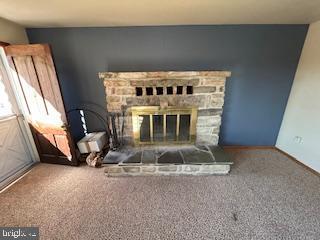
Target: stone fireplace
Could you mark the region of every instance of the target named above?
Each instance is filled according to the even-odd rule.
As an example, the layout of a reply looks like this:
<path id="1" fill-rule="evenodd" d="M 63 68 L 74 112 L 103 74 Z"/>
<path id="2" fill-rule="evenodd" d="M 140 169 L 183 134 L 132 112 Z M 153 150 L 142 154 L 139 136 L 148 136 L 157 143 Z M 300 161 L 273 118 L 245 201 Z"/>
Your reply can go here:
<path id="1" fill-rule="evenodd" d="M 224 102 L 226 78 L 232 74 L 226 71 L 169 71 L 167 72 L 102 72 L 98 75 L 104 82 L 108 112 L 113 113 L 118 115 L 123 124 L 121 135 L 126 139 L 126 142 L 136 146 L 154 144 L 190 143 L 218 145 L 222 111 Z"/>

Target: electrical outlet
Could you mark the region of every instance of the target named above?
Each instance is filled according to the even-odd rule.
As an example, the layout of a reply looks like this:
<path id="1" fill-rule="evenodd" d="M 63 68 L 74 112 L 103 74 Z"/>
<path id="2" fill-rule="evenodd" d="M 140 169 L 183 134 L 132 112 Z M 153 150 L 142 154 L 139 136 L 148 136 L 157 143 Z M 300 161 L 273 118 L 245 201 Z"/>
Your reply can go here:
<path id="1" fill-rule="evenodd" d="M 300 144 L 302 143 L 302 137 L 300 136 L 295 136 L 294 138 L 294 142 Z"/>

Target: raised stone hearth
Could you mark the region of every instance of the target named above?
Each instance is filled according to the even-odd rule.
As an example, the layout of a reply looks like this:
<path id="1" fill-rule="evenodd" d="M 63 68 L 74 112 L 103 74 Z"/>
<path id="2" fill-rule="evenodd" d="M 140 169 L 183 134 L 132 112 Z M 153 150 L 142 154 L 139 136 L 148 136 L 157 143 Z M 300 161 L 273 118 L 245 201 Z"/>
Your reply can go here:
<path id="1" fill-rule="evenodd" d="M 103 162 L 105 167 L 105 172 L 107 176 L 136 176 L 159 175 L 208 175 L 225 174 L 229 173 L 231 162 L 227 154 L 219 146 L 209 145 L 189 145 L 187 146 L 169 146 L 155 147 L 133 148 L 125 148 L 119 151 L 110 151 L 105 158 Z"/>

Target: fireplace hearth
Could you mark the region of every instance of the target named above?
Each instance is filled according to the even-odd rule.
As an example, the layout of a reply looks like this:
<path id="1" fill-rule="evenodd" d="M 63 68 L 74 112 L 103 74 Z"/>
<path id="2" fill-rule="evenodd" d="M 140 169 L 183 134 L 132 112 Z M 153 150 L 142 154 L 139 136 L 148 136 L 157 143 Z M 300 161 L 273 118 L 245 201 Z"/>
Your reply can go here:
<path id="1" fill-rule="evenodd" d="M 164 146 L 160 146 L 146 146 L 137 148 L 125 147 L 117 151 L 111 151 L 103 161 L 106 175 L 110 177 L 123 176 L 148 176 L 153 175 L 157 176 L 166 175 L 197 175 L 227 174 L 230 170 L 232 162 L 228 156 L 221 147 L 212 145 L 178 145 Z"/>
<path id="2" fill-rule="evenodd" d="M 226 78 L 232 74 L 226 71 L 169 71 L 167 72 L 105 72 L 99 73 L 99 77 L 104 81 L 107 108 L 114 132 L 122 141 L 123 148 L 114 152 L 110 151 L 105 158 L 106 172 L 109 176 L 117 175 L 117 171 L 122 174 L 128 174 L 125 169 L 136 171 L 142 175 L 142 168 L 123 166 L 129 164 L 146 164 L 139 157 L 132 159 L 140 159 L 138 162 L 133 163 L 123 159 L 128 155 L 130 160 L 133 153 L 138 152 L 144 154 L 149 151 L 141 150 L 147 147 L 154 151 L 160 147 L 165 154 L 166 159 L 171 157 L 174 161 L 163 163 L 160 156 L 149 163 L 156 169 L 167 169 L 158 166 L 169 165 L 180 165 L 178 172 L 188 173 L 188 171 L 180 171 L 188 165 L 187 169 L 198 169 L 197 173 L 202 174 L 202 169 L 211 169 L 210 174 L 229 172 L 230 161 L 224 161 L 223 150 L 218 147 L 219 135 L 225 92 Z M 196 160 L 205 156 L 211 160 L 202 164 L 199 168 L 192 165 L 198 165 L 200 161 L 185 161 L 189 156 L 182 157 L 183 162 L 176 160 L 186 151 L 179 151 L 184 147 L 197 150 L 191 151 Z M 211 150 L 215 146 L 220 149 L 217 158 Z M 175 151 L 165 151 L 174 145 Z M 119 157 L 118 161 L 112 162 L 115 156 Z M 113 170 L 116 174 L 110 174 Z"/>

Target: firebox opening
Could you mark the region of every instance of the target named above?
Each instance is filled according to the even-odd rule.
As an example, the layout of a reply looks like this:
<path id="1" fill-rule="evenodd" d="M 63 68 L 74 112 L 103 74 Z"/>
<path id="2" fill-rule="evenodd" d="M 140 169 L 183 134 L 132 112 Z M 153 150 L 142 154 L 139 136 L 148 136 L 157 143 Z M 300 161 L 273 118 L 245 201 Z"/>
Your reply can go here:
<path id="1" fill-rule="evenodd" d="M 189 141 L 190 135 L 190 122 L 191 118 L 190 114 L 178 115 L 169 115 L 163 114 L 165 115 L 139 115 L 140 123 L 141 121 L 140 128 L 140 142 L 155 142 L 176 141 Z"/>
<path id="2" fill-rule="evenodd" d="M 138 107 L 132 107 L 132 115 L 133 129 L 134 139 L 136 144 L 158 144 L 170 142 L 173 143 L 181 143 L 194 142 L 195 138 L 197 112 L 197 108 L 181 108 L 169 107 L 165 109 L 161 109 L 160 107 L 152 107 L 147 106 L 145 107 L 142 106 Z"/>

